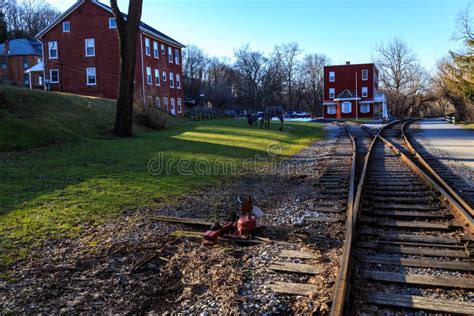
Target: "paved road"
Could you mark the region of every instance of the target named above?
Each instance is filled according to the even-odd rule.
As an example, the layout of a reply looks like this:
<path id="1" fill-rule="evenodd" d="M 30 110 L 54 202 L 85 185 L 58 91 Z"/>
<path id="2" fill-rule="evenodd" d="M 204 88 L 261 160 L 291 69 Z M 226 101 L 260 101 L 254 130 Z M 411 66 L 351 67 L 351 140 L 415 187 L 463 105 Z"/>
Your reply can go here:
<path id="1" fill-rule="evenodd" d="M 462 163 L 467 166 L 472 170 L 474 170 L 474 130 L 447 123 L 443 118 L 438 118 L 434 119 L 425 119 L 416 124 L 411 125 L 414 131 L 415 129 L 417 138 L 420 137 L 427 143 L 426 149 L 430 152 L 430 147 L 436 151 L 444 152 L 450 156 L 452 160 Z"/>

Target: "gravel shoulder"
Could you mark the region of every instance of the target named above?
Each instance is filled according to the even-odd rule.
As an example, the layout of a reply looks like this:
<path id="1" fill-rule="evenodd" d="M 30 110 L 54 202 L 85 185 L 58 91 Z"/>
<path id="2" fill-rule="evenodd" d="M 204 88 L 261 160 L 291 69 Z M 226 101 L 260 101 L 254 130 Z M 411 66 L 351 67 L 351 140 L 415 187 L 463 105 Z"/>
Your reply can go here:
<path id="1" fill-rule="evenodd" d="M 425 146 L 427 150 L 437 153 L 440 158 L 457 162 L 461 165 L 467 166 L 474 173 L 474 130 L 457 125 L 450 124 L 440 117 L 435 119 L 425 119 L 416 124 L 413 124 L 411 128 L 415 133 L 417 139 L 421 140 Z"/>

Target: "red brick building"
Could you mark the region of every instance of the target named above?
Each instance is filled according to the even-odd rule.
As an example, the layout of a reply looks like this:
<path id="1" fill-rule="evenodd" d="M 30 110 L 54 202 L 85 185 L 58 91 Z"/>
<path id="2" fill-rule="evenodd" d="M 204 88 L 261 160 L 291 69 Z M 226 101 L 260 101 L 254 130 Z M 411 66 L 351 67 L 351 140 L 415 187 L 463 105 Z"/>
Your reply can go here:
<path id="1" fill-rule="evenodd" d="M 340 119 L 347 118 L 386 118 L 388 115 L 385 96 L 379 91 L 379 71 L 374 63 L 365 64 L 350 64 L 349 62 L 343 65 L 328 66 L 324 67 L 324 88 L 323 117 Z"/>
<path id="2" fill-rule="evenodd" d="M 41 61 L 42 53 L 41 43 L 39 41 L 23 38 L 21 39 L 16 39 L 0 44 L 0 83 L 12 85 L 30 87 L 30 76 L 24 72 Z M 32 87 L 41 87 L 43 83 L 43 79 L 42 74 L 36 73 L 31 78 L 31 83 Z"/>
<path id="3" fill-rule="evenodd" d="M 118 95 L 119 67 L 119 43 L 115 20 L 111 8 L 95 0 L 79 0 L 48 27 L 40 32 L 37 37 L 43 44 L 43 52 L 45 64 L 44 70 L 47 89 L 85 95 L 116 99 Z M 184 111 L 184 99 L 181 79 L 182 75 L 181 51 L 184 45 L 142 22 L 140 26 L 140 32 L 137 48 L 137 57 L 135 87 L 136 98 L 149 104 L 153 104 L 173 115 L 182 115 Z"/>

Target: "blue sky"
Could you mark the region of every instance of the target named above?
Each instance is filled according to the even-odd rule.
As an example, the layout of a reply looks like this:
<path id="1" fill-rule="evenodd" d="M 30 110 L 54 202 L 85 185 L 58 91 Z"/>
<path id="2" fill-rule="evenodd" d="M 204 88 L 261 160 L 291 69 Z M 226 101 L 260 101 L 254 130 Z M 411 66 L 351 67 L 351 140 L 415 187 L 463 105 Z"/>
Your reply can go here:
<path id="1" fill-rule="evenodd" d="M 144 0 L 143 21 L 185 44 L 194 44 L 202 48 L 211 56 L 224 57 L 232 57 L 234 49 L 248 43 L 255 49 L 270 52 L 276 44 L 287 42 L 298 42 L 305 53 L 324 53 L 336 64 L 349 60 L 353 63 L 360 63 L 370 61 L 374 47 L 379 43 L 388 41 L 395 37 L 403 38 L 415 52 L 423 65 L 429 70 L 435 65 L 436 60 L 444 56 L 449 50 L 458 48 L 460 44 L 450 39 L 455 29 L 455 20 L 459 11 L 465 8 L 470 0 Z M 73 4 L 76 0 L 47 0 L 62 10 Z M 122 10 L 126 10 L 127 0 L 119 0 Z M 106 0 L 101 2 L 109 4 Z"/>

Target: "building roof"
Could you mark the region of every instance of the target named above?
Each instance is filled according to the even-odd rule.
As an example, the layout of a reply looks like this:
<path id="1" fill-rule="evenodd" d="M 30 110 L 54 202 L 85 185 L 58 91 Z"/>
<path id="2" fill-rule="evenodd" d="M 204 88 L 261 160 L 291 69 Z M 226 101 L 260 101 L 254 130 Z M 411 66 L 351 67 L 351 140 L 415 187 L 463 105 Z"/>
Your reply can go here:
<path id="1" fill-rule="evenodd" d="M 9 41 L 9 50 L 8 55 L 10 56 L 33 55 L 37 55 L 42 56 L 42 47 L 40 42 L 36 40 L 31 40 L 24 38 L 20 39 L 16 39 Z M 6 55 L 5 48 L 5 43 L 0 44 L 0 55 L 4 56 Z"/>
<path id="2" fill-rule="evenodd" d="M 171 44 L 175 45 L 179 47 L 184 47 L 186 46 L 177 41 L 154 28 L 144 22 L 140 22 L 140 31 L 150 34 L 150 35 L 163 40 Z M 85 2 L 84 0 L 78 0 L 73 6 L 68 9 L 59 17 L 51 24 L 36 35 L 36 38 L 40 38 L 46 33 L 59 23 L 70 14 L 77 8 Z M 113 14 L 113 11 L 111 7 L 106 5 L 102 3 L 97 0 L 90 1 L 95 4 L 101 8 Z M 122 14 L 126 20 L 127 14 L 122 13 Z"/>
<path id="3" fill-rule="evenodd" d="M 347 89 L 346 89 L 338 95 L 336 99 L 351 99 L 356 98 L 356 93 Z"/>
<path id="4" fill-rule="evenodd" d="M 25 71 L 25 73 L 36 72 L 43 72 L 44 70 L 44 64 L 42 61 L 38 63 Z"/>

